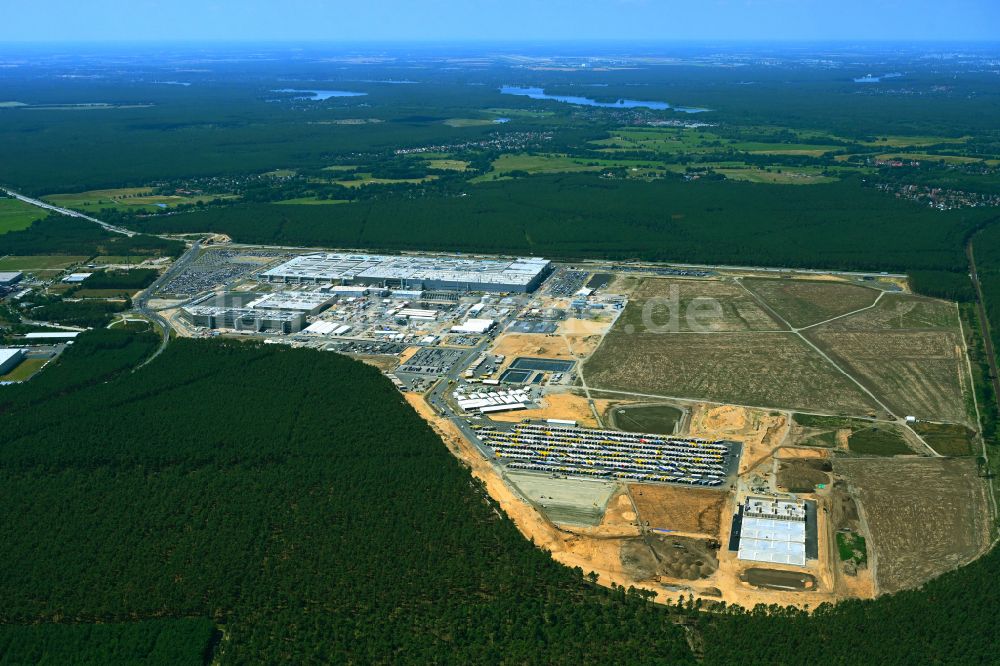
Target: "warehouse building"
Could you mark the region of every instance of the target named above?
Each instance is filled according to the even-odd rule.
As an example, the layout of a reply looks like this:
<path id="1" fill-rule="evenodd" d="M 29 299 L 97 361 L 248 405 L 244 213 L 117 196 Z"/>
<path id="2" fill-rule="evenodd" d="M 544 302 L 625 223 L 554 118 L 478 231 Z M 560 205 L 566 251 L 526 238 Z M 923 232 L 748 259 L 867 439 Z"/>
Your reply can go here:
<path id="1" fill-rule="evenodd" d="M 738 558 L 743 560 L 799 566 L 805 566 L 808 557 L 807 536 L 807 504 L 803 500 L 766 497 L 748 497 L 740 508 L 741 520 L 738 547 Z"/>
<path id="2" fill-rule="evenodd" d="M 181 315 L 190 325 L 212 329 L 229 329 L 237 331 L 297 333 L 307 326 L 307 316 L 321 312 L 331 300 L 331 294 L 308 292 L 277 292 L 272 294 L 211 294 L 181 308 Z"/>
<path id="3" fill-rule="evenodd" d="M 4 375 L 11 371 L 21 363 L 25 357 L 25 351 L 21 348 L 0 348 L 0 375 Z"/>
<path id="4" fill-rule="evenodd" d="M 298 284 L 336 284 L 377 286 L 392 289 L 510 292 L 527 293 L 535 290 L 552 270 L 551 261 L 539 258 L 486 259 L 442 257 L 396 256 L 338 253 L 311 253 L 298 256 L 261 274 L 262 279 L 271 282 Z"/>
<path id="5" fill-rule="evenodd" d="M 0 286 L 12 286 L 21 280 L 23 276 L 22 272 L 16 271 L 8 271 L 4 272 L 0 272 Z"/>

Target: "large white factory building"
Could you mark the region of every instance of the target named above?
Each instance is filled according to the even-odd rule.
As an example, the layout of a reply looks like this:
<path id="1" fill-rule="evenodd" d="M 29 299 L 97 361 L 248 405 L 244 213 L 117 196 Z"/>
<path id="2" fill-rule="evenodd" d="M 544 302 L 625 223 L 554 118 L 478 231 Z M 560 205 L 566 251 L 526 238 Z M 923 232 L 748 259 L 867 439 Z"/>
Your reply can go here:
<path id="1" fill-rule="evenodd" d="M 493 259 L 378 255 L 337 253 L 311 253 L 298 256 L 261 274 L 262 279 L 271 282 L 299 284 L 343 284 L 372 285 L 389 288 L 527 293 L 538 287 L 551 270 L 551 261 L 540 258 Z"/>

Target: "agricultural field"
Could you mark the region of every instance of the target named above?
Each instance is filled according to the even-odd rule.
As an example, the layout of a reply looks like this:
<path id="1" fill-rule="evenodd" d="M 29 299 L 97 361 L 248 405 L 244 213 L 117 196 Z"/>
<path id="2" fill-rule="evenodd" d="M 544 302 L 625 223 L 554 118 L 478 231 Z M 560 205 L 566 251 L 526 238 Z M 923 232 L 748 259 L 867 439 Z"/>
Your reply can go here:
<path id="1" fill-rule="evenodd" d="M 702 399 L 716 402 L 766 407 L 777 407 L 864 415 L 877 409 L 868 396 L 795 335 L 790 333 L 765 333 L 729 332 L 705 334 L 691 333 L 627 333 L 620 319 L 584 367 L 587 384 L 590 388 L 633 392 L 657 396 Z"/>
<path id="2" fill-rule="evenodd" d="M 217 198 L 222 199 L 233 198 L 233 195 L 204 195 L 190 196 L 153 194 L 153 188 L 114 188 L 66 194 L 52 194 L 42 197 L 45 201 L 54 205 L 90 213 L 97 213 L 106 208 L 150 212 L 165 208 L 172 208 L 182 204 L 195 204 L 199 201 L 207 202 Z"/>
<path id="3" fill-rule="evenodd" d="M 0 234 L 25 229 L 31 226 L 34 221 L 46 217 L 49 213 L 45 210 L 13 198 L 0 198 Z"/>
<path id="4" fill-rule="evenodd" d="M 823 330 L 832 331 L 906 329 L 947 329 L 958 330 L 958 314 L 954 303 L 912 295 L 886 293 L 873 308 L 823 325 Z"/>
<path id="5" fill-rule="evenodd" d="M 642 484 L 629 484 L 629 490 L 638 512 L 639 520 L 648 524 L 649 529 L 663 529 L 686 533 L 697 533 L 716 539 L 719 534 L 722 509 L 726 499 L 726 492 L 696 488 L 680 488 L 675 486 Z"/>
<path id="6" fill-rule="evenodd" d="M 432 169 L 452 171 L 466 171 L 469 166 L 469 162 L 464 160 L 444 158 L 427 159 L 427 166 Z"/>
<path id="7" fill-rule="evenodd" d="M 972 455 L 976 452 L 974 431 L 964 425 L 918 422 L 912 427 L 923 438 L 926 443 L 938 453 L 945 456 L 967 456 Z"/>
<path id="8" fill-rule="evenodd" d="M 371 185 L 382 184 L 382 185 L 415 184 L 436 180 L 439 177 L 435 175 L 429 175 L 417 178 L 385 178 L 375 177 L 372 173 L 364 172 L 357 172 L 355 178 L 334 180 L 333 183 L 346 187 L 355 188 Z"/>
<path id="9" fill-rule="evenodd" d="M 880 292 L 860 286 L 836 282 L 802 280 L 757 279 L 755 278 L 742 280 L 744 285 L 755 293 L 779 315 L 795 327 L 809 326 L 846 313 L 870 306 L 874 303 Z"/>
<path id="10" fill-rule="evenodd" d="M 651 331 L 675 332 L 682 331 L 768 331 L 787 330 L 764 310 L 751 295 L 737 285 L 729 281 L 651 278 L 643 280 L 635 290 L 619 321 L 619 328 L 636 332 Z"/>
<path id="11" fill-rule="evenodd" d="M 913 415 L 920 419 L 967 423 L 969 419 L 965 395 L 970 389 L 962 342 L 957 332 L 943 330 L 915 331 L 830 331 L 817 329 L 809 333 L 809 337 L 870 390 L 898 416 Z"/>
<path id="12" fill-rule="evenodd" d="M 557 523 L 590 526 L 596 526 L 602 521 L 608 501 L 616 489 L 616 484 L 586 479 L 554 479 L 544 475 L 525 473 L 507 473 L 507 479 L 515 485 L 519 491 L 546 514 L 550 520 Z"/>
<path id="13" fill-rule="evenodd" d="M 824 168 L 807 168 L 725 168 L 715 169 L 716 172 L 725 175 L 727 179 L 759 183 L 791 185 L 808 185 L 835 182 L 837 177 L 823 174 Z"/>
<path id="14" fill-rule="evenodd" d="M 481 182 L 503 178 L 515 173 L 531 175 L 578 172 L 594 172 L 616 168 L 629 169 L 629 176 L 646 176 L 660 174 L 665 171 L 680 171 L 679 165 L 665 165 L 649 160 L 606 159 L 587 157 L 576 157 L 564 154 L 512 154 L 508 153 L 500 156 L 493 161 L 489 173 L 474 178 L 469 182 Z"/>
<path id="15" fill-rule="evenodd" d="M 879 592 L 893 592 L 914 587 L 935 576 L 966 563 L 981 553 L 989 539 L 989 514 L 984 483 L 978 474 L 975 463 L 970 459 L 923 458 L 919 459 L 844 459 L 837 461 L 837 472 L 844 477 L 860 501 L 863 517 L 867 523 L 869 560 L 874 566 Z"/>
<path id="16" fill-rule="evenodd" d="M 820 156 L 827 152 L 843 150 L 840 146 L 815 142 L 801 142 L 775 143 L 756 141 L 743 141 L 725 138 L 712 132 L 700 129 L 650 128 L 629 128 L 613 130 L 609 138 L 591 142 L 603 152 L 651 152 L 661 154 L 709 154 L 733 151 L 760 154 Z"/>

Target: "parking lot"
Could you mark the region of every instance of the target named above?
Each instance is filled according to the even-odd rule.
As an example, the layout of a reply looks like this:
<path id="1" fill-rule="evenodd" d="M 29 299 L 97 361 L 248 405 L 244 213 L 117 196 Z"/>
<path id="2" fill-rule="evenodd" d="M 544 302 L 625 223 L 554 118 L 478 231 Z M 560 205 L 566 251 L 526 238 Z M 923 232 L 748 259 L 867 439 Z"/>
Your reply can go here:
<path id="1" fill-rule="evenodd" d="M 739 445 L 731 442 L 669 437 L 650 434 L 520 423 L 511 426 L 485 425 L 477 429 L 477 437 L 510 469 L 545 472 L 560 475 L 717 487 L 723 485 L 727 477 L 735 472 L 739 457 Z"/>
<path id="2" fill-rule="evenodd" d="M 549 278 L 549 294 L 553 296 L 562 297 L 571 297 L 584 287 L 590 273 L 582 271 L 566 270 L 556 272 L 553 276 Z"/>
<path id="3" fill-rule="evenodd" d="M 417 352 L 403 365 L 396 372 L 438 376 L 446 374 L 466 353 L 465 351 L 445 348 L 423 348 Z"/>
<path id="4" fill-rule="evenodd" d="M 404 344 L 391 342 L 372 341 L 370 342 L 364 341 L 351 341 L 331 344 L 330 349 L 343 353 L 360 354 L 385 355 L 400 355 L 408 346 Z"/>
<path id="5" fill-rule="evenodd" d="M 249 250 L 207 250 L 183 271 L 166 282 L 157 292 L 161 295 L 191 296 L 243 278 L 276 259 L 287 255 L 279 251 Z"/>

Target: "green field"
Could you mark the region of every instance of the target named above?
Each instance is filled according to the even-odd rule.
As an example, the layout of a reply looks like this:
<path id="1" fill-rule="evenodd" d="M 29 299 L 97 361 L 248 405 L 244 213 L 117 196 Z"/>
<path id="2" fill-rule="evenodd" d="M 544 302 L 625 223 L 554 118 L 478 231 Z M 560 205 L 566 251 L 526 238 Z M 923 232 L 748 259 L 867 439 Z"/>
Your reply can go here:
<path id="1" fill-rule="evenodd" d="M 28 228 L 36 220 L 46 217 L 49 213 L 44 209 L 36 207 L 13 198 L 0 198 L 0 234 Z"/>
<path id="2" fill-rule="evenodd" d="M 954 424 L 943 424 L 923 422 L 919 422 L 913 425 L 913 429 L 923 438 L 925 442 L 939 454 L 947 456 L 967 456 L 974 454 L 975 434 L 972 430 L 965 426 Z"/>
<path id="3" fill-rule="evenodd" d="M 12 256 L 0 257 L 0 270 L 6 271 L 57 270 L 63 269 L 89 260 L 88 256 L 41 255 L 25 256 Z"/>
<path id="4" fill-rule="evenodd" d="M 837 532 L 836 539 L 839 553 L 841 561 L 853 561 L 859 565 L 863 565 L 867 563 L 867 553 L 866 540 L 861 534 L 851 533 Z"/>
<path id="5" fill-rule="evenodd" d="M 95 213 L 107 208 L 151 212 L 165 208 L 172 208 L 182 204 L 194 204 L 200 201 L 206 202 L 217 198 L 222 199 L 234 198 L 232 195 L 204 195 L 190 196 L 153 194 L 152 188 L 114 188 L 67 194 L 52 194 L 42 197 L 45 201 L 63 207 L 86 212 Z"/>
<path id="6" fill-rule="evenodd" d="M 103 256 L 98 256 L 91 259 L 90 263 L 101 265 L 115 265 L 138 264 L 150 257 L 144 256 L 124 256 L 107 255 Z"/>
<path id="7" fill-rule="evenodd" d="M 824 175 L 821 168 L 762 169 L 758 168 L 734 169 L 715 169 L 717 173 L 725 175 L 728 179 L 762 183 L 777 184 L 808 185 L 835 182 L 837 177 Z"/>
<path id="8" fill-rule="evenodd" d="M 493 119 L 463 118 L 451 118 L 442 122 L 449 127 L 459 128 L 488 126 L 497 124 Z"/>
<path id="9" fill-rule="evenodd" d="M 674 434 L 678 421 L 683 417 L 683 410 L 669 405 L 642 405 L 638 406 L 626 405 L 609 407 L 609 415 L 612 421 L 618 429 L 630 432 L 665 434 Z"/>
<path id="10" fill-rule="evenodd" d="M 468 169 L 470 163 L 464 160 L 443 158 L 435 158 L 433 159 L 428 159 L 427 162 L 428 167 L 434 169 L 454 171 L 464 171 Z"/>
<path id="11" fill-rule="evenodd" d="M 661 154 L 712 154 L 732 151 L 760 154 L 819 156 L 827 152 L 842 150 L 839 146 L 814 142 L 782 142 L 742 141 L 728 138 L 703 129 L 651 128 L 629 128 L 613 130 L 610 137 L 592 142 L 604 152 L 649 152 Z"/>
<path id="12" fill-rule="evenodd" d="M 10 371 L 4 375 L 0 375 L 0 382 L 19 382 L 28 379 L 41 369 L 47 363 L 49 359 L 43 358 L 27 358 Z"/>
<path id="13" fill-rule="evenodd" d="M 658 163 L 654 160 L 638 160 L 585 157 L 575 157 L 565 154 L 546 154 L 506 153 L 494 160 L 489 173 L 474 178 L 469 182 L 482 182 L 500 179 L 518 173 L 531 175 L 585 172 L 597 172 L 609 169 L 626 169 L 629 176 L 634 177 L 639 176 L 662 175 L 665 171 L 682 171 L 680 165 L 666 165 Z"/>
<path id="14" fill-rule="evenodd" d="M 358 172 L 356 179 L 335 180 L 334 183 L 345 187 L 354 188 L 378 184 L 386 185 L 415 184 L 423 183 L 437 179 L 438 175 L 429 175 L 417 178 L 382 178 L 376 177 L 369 173 Z"/>
<path id="15" fill-rule="evenodd" d="M 867 455 L 888 456 L 913 454 L 912 450 L 907 444 L 905 439 L 891 426 L 879 425 L 860 430 L 851 434 L 848 440 L 849 451 L 860 454 Z"/>
<path id="16" fill-rule="evenodd" d="M 345 200 L 327 199 L 321 199 L 314 197 L 302 197 L 274 202 L 279 205 L 327 205 L 349 203 Z"/>

